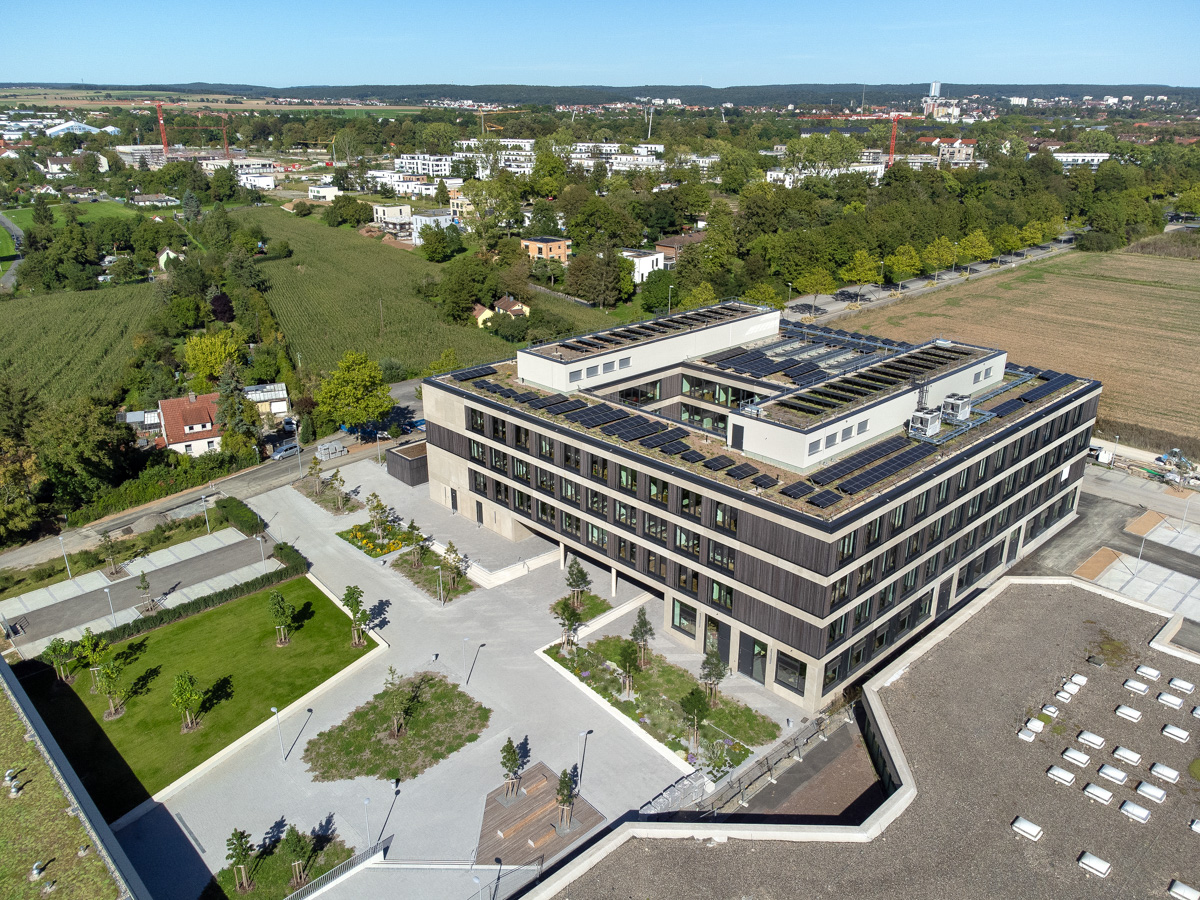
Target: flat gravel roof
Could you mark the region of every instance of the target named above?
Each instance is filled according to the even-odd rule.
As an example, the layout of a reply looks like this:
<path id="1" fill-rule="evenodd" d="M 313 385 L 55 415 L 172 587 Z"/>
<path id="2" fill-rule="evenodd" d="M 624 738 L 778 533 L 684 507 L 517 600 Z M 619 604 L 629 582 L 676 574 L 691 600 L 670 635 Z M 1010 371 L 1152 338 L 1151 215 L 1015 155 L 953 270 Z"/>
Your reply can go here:
<path id="1" fill-rule="evenodd" d="M 1166 619 L 1071 585 L 1014 584 L 919 659 L 880 695 L 913 772 L 918 795 L 908 809 L 875 841 L 865 844 L 632 839 L 558 895 L 571 900 L 610 898 L 749 898 L 836 897 L 946 900 L 950 898 L 1163 898 L 1172 878 L 1200 887 L 1200 837 L 1188 824 L 1199 813 L 1200 785 L 1188 773 L 1188 764 L 1200 754 L 1200 720 L 1190 715 L 1200 693 L 1187 696 L 1166 686 L 1172 676 L 1200 683 L 1200 667 L 1148 647 Z M 1015 733 L 1046 702 L 1059 706 L 1059 716 L 1030 744 Z M 1087 875 L 1075 862 L 1084 850 L 1112 863 L 1107 880 Z M 1069 704 L 1053 698 L 1062 681 L 1076 672 L 1089 679 Z M 1009 826 L 1018 814 L 1044 828 L 1037 843 L 1016 835 Z M 1091 780 L 1116 795 L 1107 807 L 1085 799 L 1081 789 Z M 1141 825 L 1119 812 L 1126 799 L 1151 811 L 1149 822 Z M 1123 787 L 1097 775 L 1100 764 L 1113 765 L 1130 775 Z M 1134 792 L 1142 779 L 1166 790 L 1161 805 Z M 1052 782 L 1044 773 L 1055 764 L 1076 774 L 1073 787 Z M 1181 772 L 1174 786 L 1148 774 L 1156 761 Z M 1164 724 L 1175 724 L 1193 734 L 1186 746 L 1160 734 Z M 1060 758 L 1068 746 L 1089 754 L 1091 764 L 1081 769 Z M 1084 729 L 1106 738 L 1102 751 L 1085 746 L 1075 738 Z M 1142 755 L 1137 767 L 1116 759 L 1111 752 L 1119 744 Z M 1184 706 L 1178 712 L 1156 701 L 1159 690 L 1181 695 Z M 1113 710 L 1123 703 L 1144 713 L 1139 724 L 1117 717 Z M 1128 677 L 1148 683 L 1150 692 L 1142 697 L 1122 687 Z M 1139 663 L 1162 671 L 1157 684 L 1134 674 Z M 1102 669 L 1087 663 L 1092 654 L 1106 659 Z"/>

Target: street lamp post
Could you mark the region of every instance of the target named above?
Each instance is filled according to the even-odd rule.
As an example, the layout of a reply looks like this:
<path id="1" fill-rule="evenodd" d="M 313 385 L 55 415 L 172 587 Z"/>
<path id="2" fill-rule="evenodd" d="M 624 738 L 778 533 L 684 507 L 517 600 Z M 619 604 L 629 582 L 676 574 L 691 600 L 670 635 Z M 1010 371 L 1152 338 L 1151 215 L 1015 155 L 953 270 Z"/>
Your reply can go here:
<path id="1" fill-rule="evenodd" d="M 673 289 L 673 285 L 669 285 L 668 290 L 668 315 L 670 315 L 671 301 L 671 296 Z"/>
<path id="2" fill-rule="evenodd" d="M 1195 492 L 1194 491 L 1185 504 L 1185 509 L 1183 515 L 1183 525 L 1186 526 L 1187 522 L 1188 509 L 1191 501 L 1196 497 Z"/>
<path id="3" fill-rule="evenodd" d="M 468 676 L 466 661 L 466 655 L 467 645 L 470 639 L 464 636 L 463 640 L 462 651 L 463 660 L 464 686 L 465 686 Z"/>
<path id="4" fill-rule="evenodd" d="M 279 739 L 281 754 L 281 762 L 286 761 L 286 757 L 280 724 L 278 708 L 273 706 L 272 706 L 270 711 L 274 714 L 277 727 L 277 732 Z"/>
<path id="5" fill-rule="evenodd" d="M 74 579 L 70 568 L 69 562 L 63 541 L 63 537 L 59 534 L 58 538 L 63 555 L 67 573 L 69 578 Z"/>
<path id="6" fill-rule="evenodd" d="M 586 750 L 587 738 L 593 732 L 592 728 L 578 733 L 581 741 L 578 772 L 576 784 L 577 788 L 581 784 Z"/>
<path id="7" fill-rule="evenodd" d="M 206 530 L 208 534 L 211 534 L 211 528 L 207 511 L 207 496 L 201 496 L 201 501 L 206 523 Z"/>
<path id="8" fill-rule="evenodd" d="M 472 876 L 472 881 L 476 884 L 478 888 L 477 895 L 477 900 L 481 899 L 482 891 L 481 879 L 477 876 Z"/>
<path id="9" fill-rule="evenodd" d="M 1109 469 L 1111 470 L 1113 467 L 1119 446 L 1119 435 L 1115 435 L 1115 443 L 1114 447 L 1113 456 L 1110 462 Z"/>
<path id="10" fill-rule="evenodd" d="M 256 540 L 258 541 L 260 548 L 260 555 L 262 559 L 263 569 L 264 567 L 264 573 L 266 572 L 265 561 L 265 545 L 263 537 L 260 535 L 256 535 Z"/>
<path id="11" fill-rule="evenodd" d="M 1135 570 L 1135 576 L 1139 570 L 1140 572 L 1140 567 L 1142 555 L 1146 539 L 1146 536 L 1144 536 L 1140 546 L 1138 555 L 1137 566 Z"/>
<path id="12" fill-rule="evenodd" d="M 792 283 L 789 281 L 787 284 L 788 288 L 787 293 L 787 300 L 783 301 L 783 305 L 786 306 L 792 302 Z"/>
<path id="13" fill-rule="evenodd" d="M 113 605 L 110 588 L 106 587 L 104 589 L 107 596 L 110 607 L 110 613 L 114 629 L 116 626 L 115 612 Z"/>

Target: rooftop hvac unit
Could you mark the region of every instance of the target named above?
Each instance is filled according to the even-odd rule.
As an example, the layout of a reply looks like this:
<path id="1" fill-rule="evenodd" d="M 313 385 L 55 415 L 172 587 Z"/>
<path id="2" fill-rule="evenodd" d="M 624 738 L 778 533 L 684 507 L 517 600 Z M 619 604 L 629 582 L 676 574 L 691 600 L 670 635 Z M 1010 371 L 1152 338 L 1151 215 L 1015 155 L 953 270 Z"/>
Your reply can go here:
<path id="1" fill-rule="evenodd" d="M 942 414 L 945 419 L 959 421 L 965 421 L 970 418 L 971 408 L 971 398 L 965 395 L 957 394 L 949 394 L 944 399 L 942 405 Z"/>
<path id="2" fill-rule="evenodd" d="M 918 409 L 911 417 L 909 430 L 911 435 L 923 437 L 933 437 L 938 434 L 941 424 L 941 410 L 935 408 L 931 409 Z"/>

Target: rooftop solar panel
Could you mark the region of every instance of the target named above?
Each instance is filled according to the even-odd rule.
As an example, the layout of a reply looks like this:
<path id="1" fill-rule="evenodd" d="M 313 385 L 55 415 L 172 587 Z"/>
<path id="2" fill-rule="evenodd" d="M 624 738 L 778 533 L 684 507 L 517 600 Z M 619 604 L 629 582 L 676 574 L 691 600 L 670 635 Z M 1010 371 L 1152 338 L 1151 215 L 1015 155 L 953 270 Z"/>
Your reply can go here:
<path id="1" fill-rule="evenodd" d="M 708 460 L 704 463 L 704 467 L 713 471 L 718 471 L 733 465 L 733 460 L 726 456 L 721 455 Z"/>
<path id="2" fill-rule="evenodd" d="M 778 484 L 778 479 L 770 475 L 762 474 L 754 478 L 751 483 L 757 487 L 766 489 Z"/>
<path id="3" fill-rule="evenodd" d="M 808 498 L 806 502 L 819 508 L 823 509 L 828 508 L 842 499 L 841 495 L 834 491 L 827 490 L 818 493 Z"/>
<path id="4" fill-rule="evenodd" d="M 797 499 L 813 492 L 814 488 L 810 485 L 802 481 L 797 481 L 781 489 L 780 493 L 792 499 Z"/>
<path id="5" fill-rule="evenodd" d="M 740 347 L 735 347 L 720 351 L 709 356 L 705 357 L 703 361 L 709 364 L 714 364 L 723 360 L 730 359 L 744 354 L 745 351 Z"/>
<path id="6" fill-rule="evenodd" d="M 740 480 L 755 474 L 759 471 L 755 466 L 748 464 L 742 464 L 730 469 L 724 474 L 735 480 Z"/>
<path id="7" fill-rule="evenodd" d="M 661 432 L 667 430 L 667 426 L 661 422 L 647 421 L 634 428 L 620 434 L 621 439 L 630 442 L 636 441 Z"/>
<path id="8" fill-rule="evenodd" d="M 896 435 L 819 470 L 810 476 L 813 483 L 820 486 L 826 485 L 906 446 L 910 442 L 905 435 Z"/>
<path id="9" fill-rule="evenodd" d="M 858 493 L 914 464 L 937 451 L 937 446 L 929 443 L 921 443 L 908 449 L 889 460 L 850 478 L 839 486 L 842 491 L 848 494 Z"/>
<path id="10" fill-rule="evenodd" d="M 989 411 L 997 417 L 1003 417 L 1011 414 L 1016 411 L 1021 410 L 1024 406 L 1024 402 L 1018 397 L 1003 402 Z"/>
<path id="11" fill-rule="evenodd" d="M 1076 380 L 1074 376 L 1067 374 L 1060 374 L 1047 382 L 1021 395 L 1020 399 L 1027 403 L 1035 402 L 1071 384 Z"/>
<path id="12" fill-rule="evenodd" d="M 686 442 L 679 440 L 674 440 L 665 444 L 658 448 L 663 454 L 674 456 L 689 450 L 689 446 Z"/>
<path id="13" fill-rule="evenodd" d="M 571 399 L 546 408 L 546 412 L 552 415 L 564 415 L 587 406 L 586 402 L 578 399 Z"/>
<path id="14" fill-rule="evenodd" d="M 531 391 L 516 395 L 512 399 L 516 402 L 525 404 L 541 396 L 536 392 Z"/>
<path id="15" fill-rule="evenodd" d="M 684 461 L 690 463 L 696 463 L 705 459 L 704 454 L 694 450 L 689 450 L 682 454 L 680 458 Z"/>
<path id="16" fill-rule="evenodd" d="M 559 394 L 555 394 L 534 400 L 529 403 L 529 408 L 534 409 L 544 409 L 557 404 L 561 403 L 567 399 L 565 395 Z"/>
<path id="17" fill-rule="evenodd" d="M 674 428 L 669 430 L 664 430 L 645 438 L 640 441 L 641 445 L 649 449 L 660 447 L 671 441 L 678 440 L 688 435 L 687 429 Z"/>
<path id="18" fill-rule="evenodd" d="M 494 367 L 485 365 L 471 368 L 453 374 L 454 380 L 460 382 L 475 379 L 487 375 L 493 374 L 497 371 Z"/>

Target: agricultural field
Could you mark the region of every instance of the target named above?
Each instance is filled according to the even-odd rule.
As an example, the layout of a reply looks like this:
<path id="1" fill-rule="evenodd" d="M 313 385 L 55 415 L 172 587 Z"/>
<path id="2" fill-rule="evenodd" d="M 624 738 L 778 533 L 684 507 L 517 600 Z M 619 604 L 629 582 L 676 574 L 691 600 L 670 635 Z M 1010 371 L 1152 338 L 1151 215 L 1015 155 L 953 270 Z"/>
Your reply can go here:
<path id="1" fill-rule="evenodd" d="M 1200 417 L 1196 416 L 1193 386 L 1200 377 L 1200 262 L 1118 253 L 1072 253 L 1058 259 L 1034 264 L 840 319 L 835 326 L 913 342 L 941 336 L 1008 350 L 1010 361 L 1098 378 L 1104 385 L 1099 414 L 1101 431 L 1122 434 L 1122 441 L 1145 431 L 1148 440 L 1161 442 L 1171 436 L 1200 439 Z"/>
<path id="2" fill-rule="evenodd" d="M 88 292 L 65 292 L 12 299 L 0 303 L 0 369 L 8 370 L 13 377 L 48 400 L 110 390 L 115 386 L 132 351 L 131 337 L 144 329 L 156 302 L 152 283 L 110 287 Z"/>
<path id="3" fill-rule="evenodd" d="M 94 203 L 84 202 L 73 205 L 79 214 L 80 221 L 89 221 L 100 218 L 111 217 L 131 217 L 139 215 L 141 211 L 113 201 L 98 201 Z M 33 224 L 33 210 L 32 205 L 20 208 L 4 211 L 4 215 L 22 230 L 28 230 Z M 56 228 L 66 222 L 64 213 L 66 206 L 62 204 L 54 204 L 50 207 L 54 213 Z"/>

